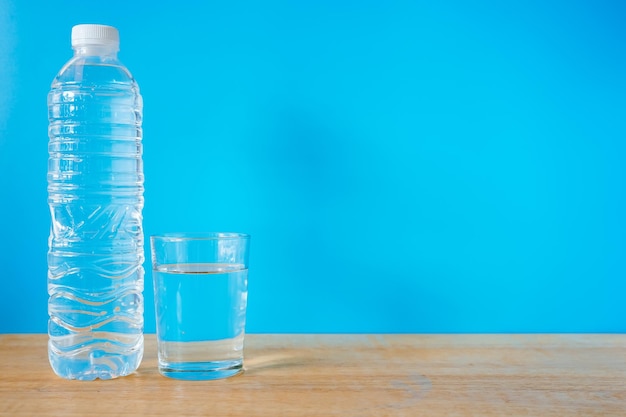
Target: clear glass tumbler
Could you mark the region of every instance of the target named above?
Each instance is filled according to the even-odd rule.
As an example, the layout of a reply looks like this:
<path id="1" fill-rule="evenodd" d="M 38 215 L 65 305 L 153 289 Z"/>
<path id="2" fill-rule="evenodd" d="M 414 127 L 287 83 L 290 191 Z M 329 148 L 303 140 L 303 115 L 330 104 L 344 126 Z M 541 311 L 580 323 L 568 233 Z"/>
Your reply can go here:
<path id="1" fill-rule="evenodd" d="M 243 348 L 246 316 L 248 265 L 250 235 L 237 233 L 206 233 L 202 234 L 178 233 L 151 237 L 151 243 L 157 331 L 159 372 L 163 375 L 172 378 L 190 380 L 202 380 L 223 378 L 239 374 L 243 369 Z"/>

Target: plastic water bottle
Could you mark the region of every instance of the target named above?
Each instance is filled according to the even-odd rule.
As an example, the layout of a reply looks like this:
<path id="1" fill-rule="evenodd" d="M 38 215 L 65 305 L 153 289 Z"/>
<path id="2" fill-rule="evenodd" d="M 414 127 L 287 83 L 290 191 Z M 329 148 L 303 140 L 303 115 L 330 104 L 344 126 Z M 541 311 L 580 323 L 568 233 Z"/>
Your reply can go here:
<path id="1" fill-rule="evenodd" d="M 48 98 L 49 132 L 48 199 L 52 219 L 48 257 L 49 360 L 55 373 L 64 378 L 81 380 L 108 379 L 130 374 L 138 367 L 143 356 L 143 299 L 144 259 L 142 219 L 143 198 L 142 133 L 142 101 L 137 84 L 130 73 L 118 59 L 119 36 L 116 28 L 100 25 L 79 25 L 72 28 L 72 46 L 75 54 L 63 67 L 53 81 Z"/>

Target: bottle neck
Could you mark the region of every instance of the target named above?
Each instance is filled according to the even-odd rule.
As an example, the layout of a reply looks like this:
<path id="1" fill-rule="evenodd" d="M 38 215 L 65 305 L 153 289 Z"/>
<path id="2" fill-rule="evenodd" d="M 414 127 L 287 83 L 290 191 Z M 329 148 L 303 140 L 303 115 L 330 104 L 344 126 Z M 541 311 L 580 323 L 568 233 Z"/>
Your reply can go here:
<path id="1" fill-rule="evenodd" d="M 80 46 L 74 46 L 73 48 L 75 56 L 103 56 L 115 58 L 117 57 L 117 53 L 119 49 L 115 46 L 105 45 L 107 46 L 99 45 L 82 45 Z"/>

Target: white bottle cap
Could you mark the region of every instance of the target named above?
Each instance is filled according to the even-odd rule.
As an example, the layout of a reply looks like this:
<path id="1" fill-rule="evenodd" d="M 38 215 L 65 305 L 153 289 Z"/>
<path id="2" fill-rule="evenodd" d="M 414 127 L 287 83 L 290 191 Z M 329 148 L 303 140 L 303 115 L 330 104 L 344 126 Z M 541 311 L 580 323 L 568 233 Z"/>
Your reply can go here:
<path id="1" fill-rule="evenodd" d="M 105 46 L 114 47 L 117 52 L 119 49 L 119 35 L 118 31 L 115 27 L 96 24 L 81 24 L 73 27 L 71 34 L 71 41 L 72 47 L 91 46 Z"/>

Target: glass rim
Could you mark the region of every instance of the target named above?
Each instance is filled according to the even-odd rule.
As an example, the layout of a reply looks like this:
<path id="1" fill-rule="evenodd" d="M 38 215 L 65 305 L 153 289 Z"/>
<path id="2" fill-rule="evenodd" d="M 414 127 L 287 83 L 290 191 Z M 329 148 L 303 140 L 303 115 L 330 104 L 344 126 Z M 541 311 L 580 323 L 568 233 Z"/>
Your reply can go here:
<path id="1" fill-rule="evenodd" d="M 227 232 L 174 232 L 172 233 L 166 233 L 150 236 L 150 240 L 154 242 L 154 241 L 158 240 L 166 242 L 197 241 L 226 240 L 239 240 L 250 239 L 250 235 L 245 233 Z"/>

